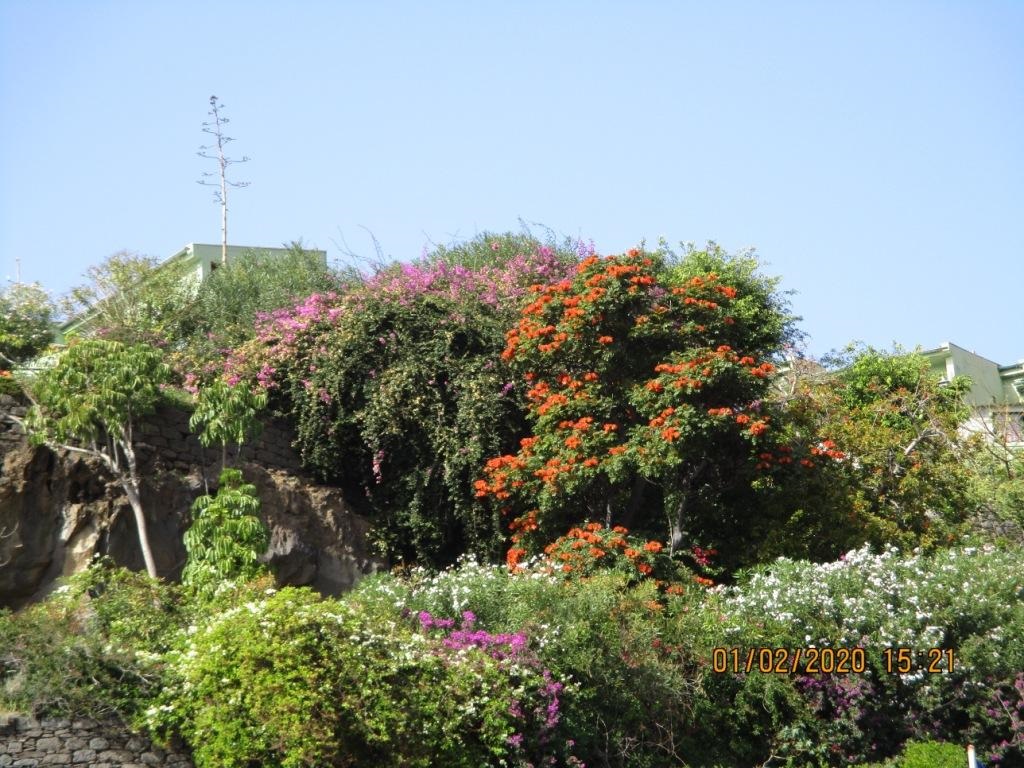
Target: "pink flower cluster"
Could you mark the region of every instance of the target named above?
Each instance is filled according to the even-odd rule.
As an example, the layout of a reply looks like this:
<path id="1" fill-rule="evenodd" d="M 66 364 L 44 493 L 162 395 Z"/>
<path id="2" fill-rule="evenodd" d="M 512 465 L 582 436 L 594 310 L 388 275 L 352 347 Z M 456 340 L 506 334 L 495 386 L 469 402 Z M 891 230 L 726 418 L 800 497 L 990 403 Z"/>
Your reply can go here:
<path id="1" fill-rule="evenodd" d="M 461 616 L 460 629 L 455 629 L 455 619 L 436 617 L 426 611 L 421 611 L 415 615 L 422 631 L 439 630 L 443 633 L 441 646 L 450 650 L 478 649 L 500 662 L 512 662 L 531 668 L 540 673 L 541 680 L 532 697 L 513 700 L 509 707 L 509 714 L 517 721 L 519 726 L 531 731 L 533 747 L 547 753 L 561 718 L 561 696 L 565 686 L 555 679 L 549 670 L 541 666 L 538 658 L 530 652 L 527 635 L 523 632 L 494 634 L 475 628 L 476 616 L 472 611 L 464 611 Z M 529 748 L 525 733 L 517 732 L 507 738 L 507 744 L 519 753 Z M 556 765 L 555 756 L 547 754 L 541 760 L 542 765 Z M 583 768 L 582 762 L 569 754 L 567 764 Z M 570 751 L 574 743 L 570 739 L 565 748 Z"/>
<path id="2" fill-rule="evenodd" d="M 575 267 L 548 247 L 542 245 L 529 253 L 518 253 L 499 263 L 474 268 L 426 259 L 410 264 L 396 264 L 382 268 L 345 288 L 343 293 L 331 292 L 315 293 L 294 306 L 262 314 L 257 318 L 255 339 L 228 353 L 222 373 L 234 380 L 248 380 L 263 388 L 274 388 L 295 363 L 326 351 L 319 340 L 322 334 L 363 309 L 369 301 L 384 299 L 405 307 L 424 297 L 432 296 L 465 306 L 514 307 L 526 296 L 531 284 L 555 281 L 569 276 Z M 581 242 L 576 250 L 588 253 L 593 248 Z M 319 391 L 320 399 L 329 403 L 329 394 Z"/>
<path id="3" fill-rule="evenodd" d="M 379 271 L 367 280 L 366 288 L 373 293 L 391 298 L 401 305 L 407 305 L 421 296 L 432 295 L 458 302 L 470 299 L 495 307 L 517 302 L 526 294 L 530 283 L 554 281 L 568 275 L 570 270 L 551 248 L 543 246 L 528 254 L 517 254 L 500 265 L 473 268 L 441 262 L 425 262 L 398 265 Z"/>

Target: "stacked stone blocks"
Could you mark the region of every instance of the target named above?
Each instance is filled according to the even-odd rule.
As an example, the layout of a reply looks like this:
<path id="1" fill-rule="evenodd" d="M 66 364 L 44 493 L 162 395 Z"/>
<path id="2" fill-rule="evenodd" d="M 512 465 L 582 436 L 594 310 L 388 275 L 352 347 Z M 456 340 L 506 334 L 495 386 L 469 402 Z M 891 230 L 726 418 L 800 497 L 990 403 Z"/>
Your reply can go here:
<path id="1" fill-rule="evenodd" d="M 192 764 L 187 756 L 177 751 L 169 751 L 155 747 L 149 739 L 133 733 L 116 721 L 101 722 L 87 719 L 40 719 L 18 715 L 0 715 L 0 768 L 35 768 L 39 766 L 79 766 L 91 768 L 191 768 Z"/>

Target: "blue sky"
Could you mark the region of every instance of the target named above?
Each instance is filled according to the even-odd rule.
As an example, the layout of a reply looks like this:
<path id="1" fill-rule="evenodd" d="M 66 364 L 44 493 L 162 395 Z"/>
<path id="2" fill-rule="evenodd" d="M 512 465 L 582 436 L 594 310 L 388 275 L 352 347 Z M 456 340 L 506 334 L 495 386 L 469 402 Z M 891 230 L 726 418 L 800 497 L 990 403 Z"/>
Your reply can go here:
<path id="1" fill-rule="evenodd" d="M 443 2 L 168 2 L 164 0 L 0 0 L 0 279 L 20 274 L 61 294 L 91 265 L 122 248 L 165 258 L 187 242 L 219 242 L 219 212 L 208 191 L 194 183 L 211 165 L 196 156 L 211 93 L 225 105 L 234 154 L 251 156 L 233 175 L 252 184 L 231 196 L 231 243 L 274 246 L 297 238 L 340 259 L 342 245 L 371 256 L 371 232 L 391 257 L 414 259 L 426 244 L 517 228 L 521 219 L 594 241 L 601 253 L 619 252 L 641 241 L 716 241 L 731 251 L 755 246 L 769 273 L 781 275 L 814 356 L 856 339 L 878 346 L 932 346 L 950 340 L 1004 364 L 1024 358 L 1021 297 L 1024 284 L 1024 2 Z"/>

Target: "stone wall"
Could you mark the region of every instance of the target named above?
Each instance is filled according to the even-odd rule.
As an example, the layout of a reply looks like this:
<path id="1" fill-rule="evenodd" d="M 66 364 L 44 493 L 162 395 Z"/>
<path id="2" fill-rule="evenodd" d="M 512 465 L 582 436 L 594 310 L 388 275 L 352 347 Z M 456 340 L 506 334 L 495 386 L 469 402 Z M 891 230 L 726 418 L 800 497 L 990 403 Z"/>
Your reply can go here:
<path id="1" fill-rule="evenodd" d="M 23 716 L 0 716 L 0 768 L 32 768 L 36 766 L 80 766 L 92 768 L 191 768 L 192 763 L 185 754 L 156 748 L 147 738 L 131 733 L 117 722 L 102 723 L 91 720 L 44 719 L 40 720 Z"/>
<path id="2" fill-rule="evenodd" d="M 215 478 L 221 462 L 221 447 L 204 448 L 189 427 L 189 414 L 173 408 L 164 407 L 148 418 L 138 431 L 137 441 L 142 452 L 151 451 L 159 454 L 162 462 L 168 467 L 183 472 L 188 472 L 197 467 L 202 467 Z M 230 463 L 237 464 L 240 460 L 257 463 L 263 466 L 301 474 L 301 459 L 291 445 L 294 439 L 294 433 L 286 423 L 277 419 L 270 419 L 264 423 L 263 432 L 251 443 L 243 446 L 240 458 L 235 447 L 229 447 L 227 454 Z"/>

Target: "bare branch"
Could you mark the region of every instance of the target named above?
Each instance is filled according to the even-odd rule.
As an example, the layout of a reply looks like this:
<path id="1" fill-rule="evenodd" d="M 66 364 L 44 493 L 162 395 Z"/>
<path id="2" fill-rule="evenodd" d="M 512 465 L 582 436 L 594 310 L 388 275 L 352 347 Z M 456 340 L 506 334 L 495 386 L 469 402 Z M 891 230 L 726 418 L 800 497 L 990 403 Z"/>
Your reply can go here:
<path id="1" fill-rule="evenodd" d="M 234 139 L 224 134 L 224 126 L 231 121 L 221 115 L 222 104 L 218 102 L 217 96 L 213 95 L 210 99 L 212 121 L 202 123 L 202 131 L 216 138 L 216 145 L 200 146 L 199 157 L 217 161 L 219 172 L 219 183 L 199 181 L 202 185 L 215 187 L 214 198 L 221 208 L 222 253 L 221 264 L 227 264 L 227 235 L 228 187 L 240 188 L 248 186 L 250 182 L 232 182 L 227 179 L 227 170 L 230 165 L 248 162 L 250 158 L 246 155 L 239 159 L 227 157 L 225 153 L 225 146 Z M 204 178 L 213 176 L 213 173 L 203 173 Z"/>

